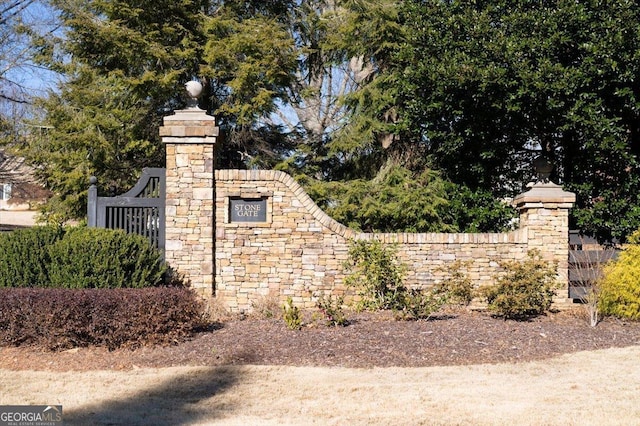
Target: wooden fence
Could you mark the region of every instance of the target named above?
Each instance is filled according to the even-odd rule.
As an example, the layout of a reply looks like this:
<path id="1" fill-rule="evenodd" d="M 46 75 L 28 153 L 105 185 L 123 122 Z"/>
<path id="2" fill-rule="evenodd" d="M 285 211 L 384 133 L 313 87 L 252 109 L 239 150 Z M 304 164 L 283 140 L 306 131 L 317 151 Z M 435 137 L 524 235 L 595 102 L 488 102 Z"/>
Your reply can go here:
<path id="1" fill-rule="evenodd" d="M 600 245 L 596 239 L 585 235 L 581 235 L 579 231 L 570 231 L 569 240 L 569 298 L 581 300 L 587 296 L 590 286 L 601 276 L 603 265 L 608 261 L 616 259 L 619 251 L 614 247 Z"/>

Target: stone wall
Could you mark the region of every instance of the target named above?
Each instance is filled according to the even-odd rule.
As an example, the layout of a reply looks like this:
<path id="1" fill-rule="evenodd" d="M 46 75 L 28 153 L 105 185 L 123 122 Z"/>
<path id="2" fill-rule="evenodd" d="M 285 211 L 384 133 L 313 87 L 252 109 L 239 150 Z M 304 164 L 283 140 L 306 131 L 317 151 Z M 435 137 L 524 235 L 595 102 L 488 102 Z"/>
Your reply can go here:
<path id="1" fill-rule="evenodd" d="M 216 239 L 215 262 L 215 295 L 233 310 L 251 310 L 252 302 L 269 295 L 284 299 L 290 295 L 297 306 L 313 306 L 314 296 L 320 293 L 345 294 L 343 263 L 348 260 L 349 239 L 378 239 L 385 243 L 397 243 L 398 259 L 408 266 L 406 285 L 413 287 L 429 286 L 443 279 L 447 265 L 457 260 L 469 262 L 469 268 L 465 270 L 476 285 L 485 285 L 493 282 L 501 260 L 525 258 L 528 249 L 540 248 L 544 257 L 559 264 L 559 279 L 566 281 L 566 271 L 569 200 L 557 198 L 555 204 L 543 203 L 532 204 L 520 196 L 521 225 L 519 229 L 510 233 L 442 234 L 433 233 L 417 234 L 406 233 L 378 234 L 358 233 L 339 224 L 324 213 L 289 175 L 276 171 L 217 170 L 216 175 Z M 230 199 L 266 199 L 267 214 L 264 223 L 231 221 Z M 549 198 L 550 194 L 568 194 L 552 184 L 542 189 L 542 196 Z M 564 297 L 560 294 L 558 302 Z"/>
<path id="2" fill-rule="evenodd" d="M 379 234 L 358 233 L 338 223 L 326 215 L 290 176 L 279 171 L 213 170 L 214 150 L 218 132 L 214 119 L 195 107 L 165 118 L 160 132 L 167 152 L 166 259 L 202 296 L 218 298 L 232 311 L 251 311 L 254 304 L 265 297 L 292 298 L 297 306 L 313 306 L 315 297 L 321 292 L 341 295 L 346 293 L 344 263 L 348 260 L 349 240 L 354 239 L 378 239 L 385 243 L 397 244 L 398 259 L 408 266 L 406 284 L 411 287 L 429 287 L 443 278 L 448 265 L 457 260 L 469 263 L 467 272 L 476 285 L 485 285 L 493 282 L 501 260 L 523 259 L 531 248 L 540 250 L 544 258 L 558 263 L 558 280 L 565 285 L 558 293 L 556 303 L 567 301 L 568 213 L 576 197 L 551 183 L 539 183 L 513 200 L 520 214 L 520 227 L 516 231 L 498 234 L 411 234 L 407 233 Z"/>

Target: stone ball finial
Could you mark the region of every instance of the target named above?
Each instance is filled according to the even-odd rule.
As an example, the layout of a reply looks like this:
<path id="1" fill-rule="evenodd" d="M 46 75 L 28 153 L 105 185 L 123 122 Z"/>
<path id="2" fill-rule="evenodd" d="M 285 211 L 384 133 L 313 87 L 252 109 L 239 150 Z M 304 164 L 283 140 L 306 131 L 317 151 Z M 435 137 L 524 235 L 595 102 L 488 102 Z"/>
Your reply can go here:
<path id="1" fill-rule="evenodd" d="M 203 88 L 202 83 L 193 80 L 185 83 L 185 87 L 188 94 L 190 98 L 187 105 L 191 108 L 198 108 L 198 97 L 202 94 Z"/>

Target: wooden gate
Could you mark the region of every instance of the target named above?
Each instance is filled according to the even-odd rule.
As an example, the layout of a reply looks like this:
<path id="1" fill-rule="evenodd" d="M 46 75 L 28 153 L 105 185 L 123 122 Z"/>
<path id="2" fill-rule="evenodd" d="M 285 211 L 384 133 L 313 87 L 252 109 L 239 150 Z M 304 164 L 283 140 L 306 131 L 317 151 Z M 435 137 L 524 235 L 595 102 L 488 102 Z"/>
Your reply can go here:
<path id="1" fill-rule="evenodd" d="M 164 251 L 165 243 L 165 199 L 166 181 L 164 168 L 144 168 L 140 178 L 134 187 L 122 195 L 111 197 L 101 197 L 97 195 L 97 179 L 92 176 L 88 197 L 88 226 L 112 229 L 121 229 L 127 232 L 141 235 L 147 238 L 157 248 Z"/>
<path id="2" fill-rule="evenodd" d="M 569 298 L 583 300 L 587 295 L 590 287 L 601 275 L 603 265 L 610 260 L 616 259 L 619 251 L 611 247 L 604 247 L 597 242 L 597 240 L 591 237 L 582 235 L 577 231 L 570 231 L 569 236 Z"/>

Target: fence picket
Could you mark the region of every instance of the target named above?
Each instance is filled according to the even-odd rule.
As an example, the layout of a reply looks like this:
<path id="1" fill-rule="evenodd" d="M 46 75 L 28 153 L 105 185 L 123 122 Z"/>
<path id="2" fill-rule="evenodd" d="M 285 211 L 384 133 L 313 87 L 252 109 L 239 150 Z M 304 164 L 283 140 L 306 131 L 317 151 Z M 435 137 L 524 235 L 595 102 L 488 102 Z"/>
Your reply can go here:
<path id="1" fill-rule="evenodd" d="M 155 246 L 164 251 L 165 241 L 165 190 L 166 184 L 164 168 L 145 168 L 138 182 L 132 189 L 121 195 L 112 197 L 101 197 L 97 195 L 97 180 L 92 177 L 88 203 L 88 226 L 122 230 L 144 236 Z"/>

